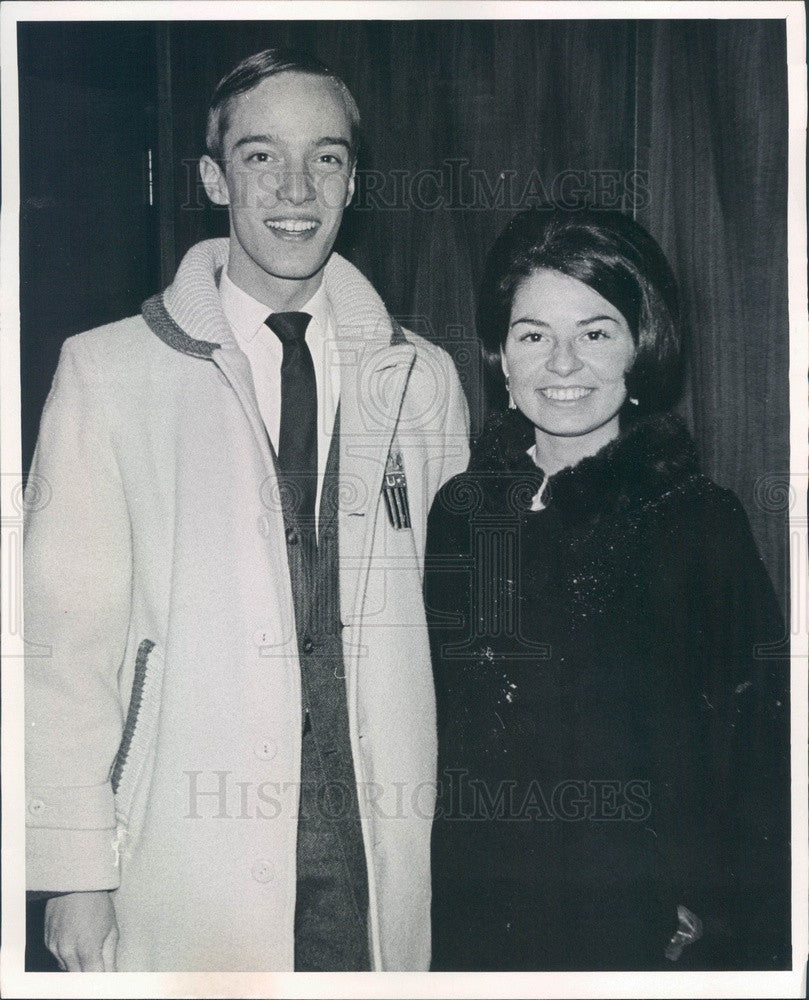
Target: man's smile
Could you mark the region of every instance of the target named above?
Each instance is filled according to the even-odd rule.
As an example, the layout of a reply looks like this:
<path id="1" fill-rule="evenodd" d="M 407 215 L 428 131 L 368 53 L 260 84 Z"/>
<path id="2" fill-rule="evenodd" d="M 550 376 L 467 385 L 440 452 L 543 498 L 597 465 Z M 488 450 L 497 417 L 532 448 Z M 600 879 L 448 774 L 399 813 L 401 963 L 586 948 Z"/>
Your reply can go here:
<path id="1" fill-rule="evenodd" d="M 264 225 L 282 238 L 300 239 L 313 234 L 320 226 L 320 222 L 315 219 L 292 218 L 266 219 Z"/>

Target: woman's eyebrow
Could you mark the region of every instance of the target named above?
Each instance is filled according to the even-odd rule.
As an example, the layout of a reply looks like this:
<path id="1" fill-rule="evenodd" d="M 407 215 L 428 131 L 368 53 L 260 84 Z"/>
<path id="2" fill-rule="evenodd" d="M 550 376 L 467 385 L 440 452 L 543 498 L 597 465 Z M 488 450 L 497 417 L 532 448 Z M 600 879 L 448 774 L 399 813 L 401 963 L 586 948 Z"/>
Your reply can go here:
<path id="1" fill-rule="evenodd" d="M 544 321 L 528 316 L 523 316 L 511 322 L 509 328 L 520 323 L 530 323 L 538 326 L 549 327 L 550 325 Z"/>
<path id="2" fill-rule="evenodd" d="M 577 320 L 576 326 L 583 326 L 594 322 L 601 321 L 606 321 L 614 323 L 618 321 L 613 317 L 606 315 L 597 315 L 592 317 L 578 321 Z"/>

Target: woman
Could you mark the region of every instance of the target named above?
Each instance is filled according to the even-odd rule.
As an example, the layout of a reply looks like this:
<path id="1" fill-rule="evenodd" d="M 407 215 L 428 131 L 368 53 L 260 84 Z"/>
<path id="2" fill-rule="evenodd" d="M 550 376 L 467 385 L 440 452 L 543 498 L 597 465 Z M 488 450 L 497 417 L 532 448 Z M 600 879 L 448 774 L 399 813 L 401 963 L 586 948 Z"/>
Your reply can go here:
<path id="1" fill-rule="evenodd" d="M 617 213 L 538 209 L 513 218 L 490 252 L 481 300 L 480 327 L 485 354 L 505 377 L 509 406 L 491 417 L 477 443 L 468 472 L 450 481 L 438 495 L 430 516 L 425 587 L 438 698 L 440 794 L 433 836 L 433 968 L 483 970 L 740 968 L 781 967 L 788 962 L 788 658 L 767 659 L 767 645 L 782 641 L 785 627 L 739 500 L 699 472 L 693 444 L 681 420 L 670 412 L 679 384 L 680 344 L 675 282 L 660 248 L 638 224 Z"/>

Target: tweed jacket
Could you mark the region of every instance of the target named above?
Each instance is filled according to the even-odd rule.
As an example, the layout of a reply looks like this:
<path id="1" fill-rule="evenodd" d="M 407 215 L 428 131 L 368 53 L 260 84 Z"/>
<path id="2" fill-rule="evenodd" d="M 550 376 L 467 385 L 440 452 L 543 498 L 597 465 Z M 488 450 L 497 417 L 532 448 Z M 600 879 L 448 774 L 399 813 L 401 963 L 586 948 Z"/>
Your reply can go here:
<path id="1" fill-rule="evenodd" d="M 227 261 L 227 240 L 210 240 L 190 249 L 169 289 L 144 305 L 143 314 L 68 339 L 44 413 L 30 480 L 48 502 L 30 504 L 24 535 L 26 670 L 27 884 L 32 891 L 112 890 L 120 933 L 118 968 L 125 971 L 292 970 L 301 731 L 301 686 L 284 526 L 272 450 L 260 416 L 248 361 L 237 346 L 220 307 L 216 277 Z M 434 799 L 435 709 L 421 587 L 427 514 L 436 490 L 468 463 L 468 409 L 449 355 L 392 322 L 376 292 L 350 263 L 333 254 L 323 278 L 337 329 L 334 362 L 341 365 L 339 568 L 346 692 L 368 874 L 370 948 L 374 970 L 421 970 L 429 967 L 429 835 Z M 391 458 L 406 477 L 411 526 L 394 527 L 383 503 L 383 483 Z"/>
<path id="2" fill-rule="evenodd" d="M 598 453 L 547 479 L 526 454 L 533 430 L 517 412 L 495 416 L 474 451 L 470 470 L 441 488 L 430 516 L 426 581 L 438 701 L 441 794 L 434 832 L 434 960 L 436 969 L 574 969 L 783 968 L 789 961 L 789 665 L 783 620 L 740 502 L 700 473 L 692 441 L 680 420 L 672 415 L 644 417 Z M 702 920 L 702 935 L 673 960 L 664 952 L 677 927 L 679 905 Z M 531 502 L 544 482 L 540 505 Z"/>

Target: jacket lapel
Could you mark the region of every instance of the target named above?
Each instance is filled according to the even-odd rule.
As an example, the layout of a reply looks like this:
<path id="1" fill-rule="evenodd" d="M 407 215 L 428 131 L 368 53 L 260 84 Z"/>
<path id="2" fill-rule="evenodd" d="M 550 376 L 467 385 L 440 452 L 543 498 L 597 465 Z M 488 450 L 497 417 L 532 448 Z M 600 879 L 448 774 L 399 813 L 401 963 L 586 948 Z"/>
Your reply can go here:
<path id="1" fill-rule="evenodd" d="M 380 497 L 388 454 L 398 422 L 403 396 L 415 357 L 415 348 L 410 343 L 371 353 L 358 350 L 356 364 L 343 365 L 341 369 L 341 411 L 340 466 L 341 492 L 340 515 L 341 608 L 347 624 L 358 619 L 370 565 L 370 557 L 377 524 Z"/>
<path id="2" fill-rule="evenodd" d="M 255 388 L 249 361 L 242 351 L 234 343 L 233 347 L 222 345 L 212 353 L 212 359 L 228 380 L 240 401 L 259 445 L 266 464 L 273 470 L 273 474 L 277 475 L 277 457 L 261 416 L 255 392 Z"/>
<path id="3" fill-rule="evenodd" d="M 318 517 L 318 532 L 320 537 L 327 533 L 336 520 L 339 506 L 339 451 L 340 429 L 340 404 L 338 403 L 333 426 L 330 446 L 324 473 Z"/>
<path id="4" fill-rule="evenodd" d="M 262 486 L 262 500 L 269 516 L 276 518 L 278 530 L 283 531 L 285 520 L 280 500 L 283 492 L 279 489 L 277 457 L 260 413 L 249 361 L 239 347 L 223 314 L 218 287 L 218 277 L 228 258 L 228 240 L 214 239 L 194 245 L 183 258 L 174 281 L 164 293 L 146 301 L 142 308 L 144 318 L 155 333 L 171 347 L 190 356 L 208 359 L 214 362 L 232 387 L 245 412 L 268 473 L 268 479 Z"/>
<path id="5" fill-rule="evenodd" d="M 379 501 L 389 449 L 398 424 L 404 393 L 415 359 L 415 348 L 405 337 L 398 323 L 392 321 L 381 299 L 357 269 L 337 255 L 333 255 L 325 270 L 324 283 L 335 322 L 340 363 L 340 502 L 339 515 L 341 612 L 347 625 L 359 619 L 370 566 L 370 556 L 378 520 Z"/>

